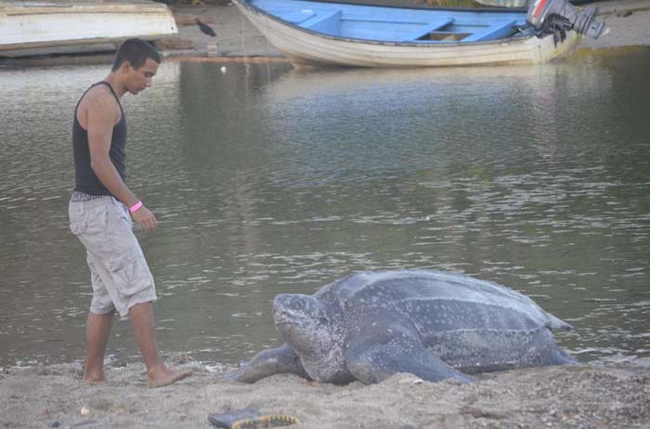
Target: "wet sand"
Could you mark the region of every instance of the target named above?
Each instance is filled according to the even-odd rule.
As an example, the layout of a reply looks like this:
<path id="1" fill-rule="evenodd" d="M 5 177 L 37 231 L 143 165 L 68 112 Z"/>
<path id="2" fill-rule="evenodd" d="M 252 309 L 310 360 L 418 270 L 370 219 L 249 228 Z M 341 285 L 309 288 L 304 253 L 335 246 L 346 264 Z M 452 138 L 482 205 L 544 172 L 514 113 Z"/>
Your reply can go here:
<path id="1" fill-rule="evenodd" d="M 436 383 L 424 382 L 409 374 L 399 374 L 379 384 L 367 386 L 357 382 L 344 386 L 312 383 L 292 375 L 273 376 L 250 385 L 225 380 L 222 376 L 225 367 L 207 368 L 197 362 L 176 359 L 177 365 L 194 369 L 194 375 L 174 385 L 153 389 L 146 387 L 146 376 L 142 364 L 107 369 L 107 383 L 93 386 L 81 385 L 81 364 L 65 364 L 28 368 L 4 368 L 0 377 L 0 428 L 80 427 L 89 428 L 211 428 L 207 415 L 245 408 L 257 409 L 262 415 L 286 415 L 299 419 L 299 428 L 371 428 L 375 429 L 438 428 L 460 429 L 469 428 L 635 428 L 650 429 L 650 363 L 648 359 L 607 366 L 580 365 L 528 369 L 478 375 L 479 381 L 468 386 L 451 381 Z"/>

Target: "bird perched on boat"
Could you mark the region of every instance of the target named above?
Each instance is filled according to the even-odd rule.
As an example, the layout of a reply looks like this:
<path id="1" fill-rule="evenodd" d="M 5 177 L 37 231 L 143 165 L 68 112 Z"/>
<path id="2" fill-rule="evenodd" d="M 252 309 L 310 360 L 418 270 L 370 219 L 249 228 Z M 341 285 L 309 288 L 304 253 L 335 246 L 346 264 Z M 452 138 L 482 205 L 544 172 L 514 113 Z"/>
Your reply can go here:
<path id="1" fill-rule="evenodd" d="M 205 34 L 212 37 L 216 37 L 216 33 L 213 29 L 213 28 L 206 24 L 201 21 L 200 19 L 196 18 L 196 23 L 201 31 Z"/>

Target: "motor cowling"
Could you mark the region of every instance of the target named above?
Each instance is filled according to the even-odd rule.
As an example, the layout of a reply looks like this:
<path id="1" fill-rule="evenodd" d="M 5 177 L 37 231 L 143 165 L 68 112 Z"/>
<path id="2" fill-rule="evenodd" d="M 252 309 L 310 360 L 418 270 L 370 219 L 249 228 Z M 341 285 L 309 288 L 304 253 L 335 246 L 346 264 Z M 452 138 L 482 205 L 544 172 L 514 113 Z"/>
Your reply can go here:
<path id="1" fill-rule="evenodd" d="M 606 28 L 604 23 L 596 20 L 598 9 L 594 7 L 587 7 L 582 11 L 576 8 L 566 0 L 534 0 L 529 7 L 527 14 L 527 20 L 536 30 L 540 34 L 556 34 L 558 31 L 563 33 L 570 30 L 575 30 L 578 34 L 582 34 L 595 39 L 599 37 L 605 32 Z"/>

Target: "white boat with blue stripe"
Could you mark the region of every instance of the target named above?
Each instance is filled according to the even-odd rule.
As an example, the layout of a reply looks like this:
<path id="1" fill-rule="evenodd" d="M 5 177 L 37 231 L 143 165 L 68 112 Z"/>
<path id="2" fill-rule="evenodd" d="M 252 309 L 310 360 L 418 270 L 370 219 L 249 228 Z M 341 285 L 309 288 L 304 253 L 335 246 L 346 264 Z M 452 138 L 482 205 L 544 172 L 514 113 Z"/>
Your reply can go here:
<path id="1" fill-rule="evenodd" d="M 540 63 L 571 53 L 584 34 L 597 38 L 604 31 L 604 25 L 595 20 L 596 10 L 579 11 L 564 0 L 539 0 L 527 10 L 499 9 L 464 9 L 376 6 L 335 2 L 300 0 L 233 0 L 243 13 L 264 35 L 277 48 L 296 66 L 414 67 L 451 66 L 509 63 Z"/>

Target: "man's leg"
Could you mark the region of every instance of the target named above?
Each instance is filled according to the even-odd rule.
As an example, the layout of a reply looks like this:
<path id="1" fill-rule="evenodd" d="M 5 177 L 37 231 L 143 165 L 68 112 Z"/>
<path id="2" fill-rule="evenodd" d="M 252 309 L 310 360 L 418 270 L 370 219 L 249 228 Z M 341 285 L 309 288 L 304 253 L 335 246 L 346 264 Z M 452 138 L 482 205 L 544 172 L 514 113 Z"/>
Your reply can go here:
<path id="1" fill-rule="evenodd" d="M 83 378 L 83 383 L 92 383 L 105 381 L 105 378 L 103 365 L 105 352 L 114 318 L 114 312 L 103 314 L 97 314 L 89 311 L 87 320 L 86 335 L 87 349 L 85 366 Z"/>
<path id="2" fill-rule="evenodd" d="M 173 383 L 189 376 L 193 372 L 190 370 L 180 370 L 168 368 L 164 363 L 158 349 L 155 337 L 155 324 L 152 303 L 148 302 L 134 305 L 129 311 L 129 318 L 138 344 L 146 364 L 148 373 L 148 384 L 152 387 L 161 387 Z"/>

